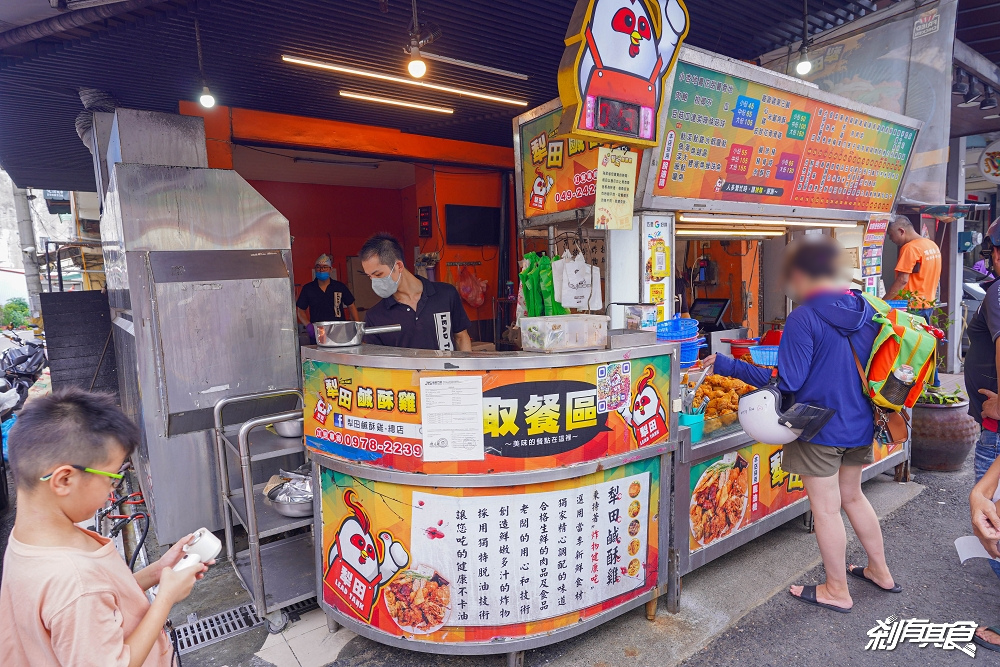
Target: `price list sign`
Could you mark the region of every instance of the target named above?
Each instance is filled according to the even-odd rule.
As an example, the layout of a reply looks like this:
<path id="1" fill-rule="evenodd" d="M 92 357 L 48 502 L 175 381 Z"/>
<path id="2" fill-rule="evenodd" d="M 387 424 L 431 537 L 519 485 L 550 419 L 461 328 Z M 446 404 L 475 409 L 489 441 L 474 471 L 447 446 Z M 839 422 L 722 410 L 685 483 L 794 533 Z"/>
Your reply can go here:
<path id="1" fill-rule="evenodd" d="M 578 478 L 518 487 L 471 489 L 414 487 L 362 479 L 325 469 L 321 470 L 324 578 L 323 601 L 341 612 L 393 636 L 440 642 L 483 641 L 551 632 L 624 603 L 655 587 L 658 581 L 659 456 Z"/>
<path id="2" fill-rule="evenodd" d="M 885 237 L 890 220 L 889 216 L 881 215 L 872 215 L 867 223 L 862 245 L 861 258 L 861 267 L 863 277 L 867 278 L 880 276 L 882 268 L 882 256 Z"/>
<path id="3" fill-rule="evenodd" d="M 890 212 L 916 137 L 914 129 L 882 119 L 776 89 L 688 63 L 678 61 L 667 115 L 667 137 L 653 195 L 679 198 L 745 202 L 878 213 Z"/>

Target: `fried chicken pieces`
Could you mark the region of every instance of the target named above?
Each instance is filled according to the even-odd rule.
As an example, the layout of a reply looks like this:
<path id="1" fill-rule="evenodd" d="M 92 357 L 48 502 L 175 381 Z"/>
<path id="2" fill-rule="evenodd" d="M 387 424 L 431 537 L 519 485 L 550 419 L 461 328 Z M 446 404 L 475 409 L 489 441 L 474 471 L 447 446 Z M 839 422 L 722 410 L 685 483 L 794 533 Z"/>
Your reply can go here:
<path id="1" fill-rule="evenodd" d="M 436 574 L 431 580 L 409 571 L 390 583 L 384 593 L 385 604 L 390 614 L 400 626 L 405 626 L 420 631 L 427 631 L 443 622 L 446 611 L 450 604 L 450 585 Z"/>
<path id="2" fill-rule="evenodd" d="M 737 527 L 742 517 L 747 500 L 747 487 L 745 470 L 728 464 L 715 464 L 706 470 L 692 493 L 689 511 L 691 533 L 702 545 L 707 545 L 716 540 L 727 535 Z"/>
<path id="3" fill-rule="evenodd" d="M 740 397 L 756 388 L 738 379 L 719 375 L 707 376 L 695 393 L 693 405 L 698 406 L 706 396 L 710 399 L 705 411 L 705 432 L 710 433 L 723 426 L 727 426 L 735 422 L 738 418 L 738 405 Z"/>

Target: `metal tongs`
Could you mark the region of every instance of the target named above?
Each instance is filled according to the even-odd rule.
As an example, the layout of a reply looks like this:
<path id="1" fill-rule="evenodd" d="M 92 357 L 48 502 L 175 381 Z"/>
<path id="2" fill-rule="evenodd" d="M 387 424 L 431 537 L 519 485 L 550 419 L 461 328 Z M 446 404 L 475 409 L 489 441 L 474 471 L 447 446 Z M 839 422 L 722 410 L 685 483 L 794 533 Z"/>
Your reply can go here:
<path id="1" fill-rule="evenodd" d="M 685 388 L 682 397 L 682 412 L 689 414 L 696 414 L 704 410 L 707 403 L 707 398 L 703 401 L 701 405 L 696 407 L 693 403 L 696 392 L 712 369 L 713 365 L 708 365 L 703 370 L 698 380 L 693 388 Z"/>

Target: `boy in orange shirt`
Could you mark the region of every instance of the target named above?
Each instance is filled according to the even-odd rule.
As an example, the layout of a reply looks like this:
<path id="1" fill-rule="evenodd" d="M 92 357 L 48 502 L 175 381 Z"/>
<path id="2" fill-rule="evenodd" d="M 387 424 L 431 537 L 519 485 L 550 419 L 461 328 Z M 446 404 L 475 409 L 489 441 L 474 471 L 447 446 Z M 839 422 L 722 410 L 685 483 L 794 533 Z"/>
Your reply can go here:
<path id="1" fill-rule="evenodd" d="M 182 558 L 182 547 L 192 536 L 180 540 L 158 561 L 133 575 L 109 539 L 74 525 L 94 517 L 123 473 L 123 465 L 140 441 L 139 430 L 115 405 L 111 396 L 74 389 L 62 391 L 29 403 L 8 436 L 9 456 L 17 491 L 16 520 L 4 558 L 3 580 L 0 589 L 0 661 L 7 667 L 58 665 L 77 667 L 170 667 L 173 652 L 163 628 L 172 606 L 188 596 L 195 582 L 208 568 L 204 565 L 175 572 L 170 568 Z M 152 605 L 142 591 L 158 584 L 160 589 Z"/>

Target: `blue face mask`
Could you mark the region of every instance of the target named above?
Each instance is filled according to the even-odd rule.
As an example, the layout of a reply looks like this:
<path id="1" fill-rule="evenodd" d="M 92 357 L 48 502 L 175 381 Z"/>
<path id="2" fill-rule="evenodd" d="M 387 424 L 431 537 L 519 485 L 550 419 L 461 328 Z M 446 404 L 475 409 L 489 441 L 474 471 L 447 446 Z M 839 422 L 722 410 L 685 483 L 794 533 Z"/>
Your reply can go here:
<path id="1" fill-rule="evenodd" d="M 315 272 L 316 279 L 322 281 L 328 280 L 330 277 L 330 273 L 327 271 Z"/>

